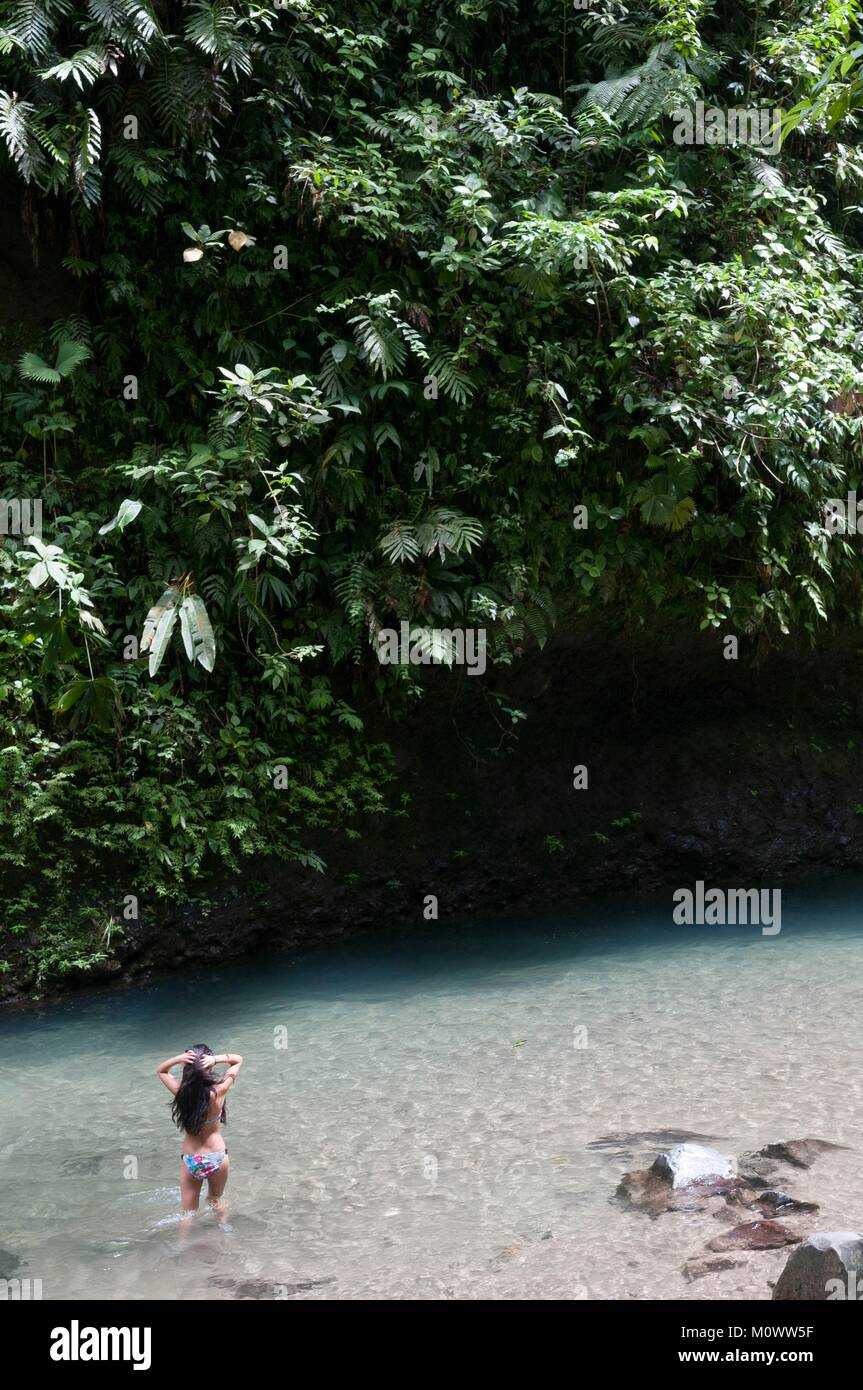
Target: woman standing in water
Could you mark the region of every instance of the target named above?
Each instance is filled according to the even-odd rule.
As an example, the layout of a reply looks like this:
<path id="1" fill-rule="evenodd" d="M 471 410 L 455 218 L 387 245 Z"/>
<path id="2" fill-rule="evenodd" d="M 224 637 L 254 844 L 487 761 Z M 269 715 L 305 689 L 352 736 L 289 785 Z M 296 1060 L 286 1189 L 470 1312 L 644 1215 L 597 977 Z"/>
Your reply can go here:
<path id="1" fill-rule="evenodd" d="M 221 1222 L 228 1211 L 223 1196 L 229 1174 L 229 1160 L 221 1127 L 226 1121 L 225 1096 L 239 1073 L 243 1060 L 242 1056 L 228 1053 L 216 1056 L 206 1044 L 196 1044 L 182 1054 L 164 1061 L 156 1069 L 156 1074 L 173 1095 L 172 1117 L 184 1134 L 181 1168 L 181 1196 L 185 1221 L 197 1211 L 203 1180 L 208 1182 L 208 1201 Z M 227 1063 L 227 1071 L 220 1076 L 214 1075 L 213 1066 Z M 170 1074 L 171 1068 L 183 1065 L 182 1077 L 178 1080 Z"/>

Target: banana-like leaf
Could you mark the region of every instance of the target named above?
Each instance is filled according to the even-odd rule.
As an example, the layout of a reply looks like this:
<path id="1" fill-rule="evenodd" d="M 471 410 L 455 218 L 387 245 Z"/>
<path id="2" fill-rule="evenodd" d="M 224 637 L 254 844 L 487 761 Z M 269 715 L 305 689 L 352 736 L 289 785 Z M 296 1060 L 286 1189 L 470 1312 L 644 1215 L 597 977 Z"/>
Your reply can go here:
<path id="1" fill-rule="evenodd" d="M 146 617 L 143 629 L 140 650 L 142 654 L 150 649 L 157 631 L 160 622 L 167 611 L 175 606 L 179 598 L 178 591 L 169 587 L 163 593 L 159 601 L 149 611 Z"/>
<path id="2" fill-rule="evenodd" d="M 204 601 L 197 595 L 189 595 L 184 599 L 181 610 L 181 625 L 185 647 L 190 660 L 196 660 L 210 673 L 214 668 L 216 653 L 215 637 Z"/>
<path id="3" fill-rule="evenodd" d="M 150 644 L 149 673 L 151 677 L 156 675 L 168 646 L 178 615 L 178 608 L 175 602 L 163 612 Z"/>
<path id="4" fill-rule="evenodd" d="M 190 602 L 187 597 L 183 602 L 180 608 L 180 620 L 182 637 L 187 656 L 190 662 L 194 662 L 194 645 L 191 626 L 190 615 Z"/>

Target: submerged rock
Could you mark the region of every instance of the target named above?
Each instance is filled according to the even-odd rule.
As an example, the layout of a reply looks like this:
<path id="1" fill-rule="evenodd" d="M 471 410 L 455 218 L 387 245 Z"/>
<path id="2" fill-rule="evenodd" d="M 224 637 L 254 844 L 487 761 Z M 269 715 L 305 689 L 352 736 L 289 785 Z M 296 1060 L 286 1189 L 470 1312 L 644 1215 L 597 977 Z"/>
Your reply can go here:
<path id="1" fill-rule="evenodd" d="M 731 1258 L 727 1256 L 717 1256 L 713 1258 L 705 1258 L 690 1260 L 682 1268 L 683 1275 L 690 1283 L 705 1276 L 746 1265 L 745 1261 Z"/>
<path id="2" fill-rule="evenodd" d="M 765 1146 L 760 1152 L 767 1158 L 774 1158 L 799 1168 L 809 1168 L 822 1153 L 841 1149 L 845 1146 L 815 1138 L 806 1138 L 797 1140 L 791 1140 Z"/>
<path id="3" fill-rule="evenodd" d="M 659 1155 L 650 1169 L 676 1189 L 686 1187 L 693 1183 L 713 1178 L 733 1178 L 736 1174 L 736 1161 L 721 1154 L 718 1150 L 697 1144 L 685 1143 L 674 1146 L 668 1151 Z"/>
<path id="4" fill-rule="evenodd" d="M 238 1300 L 282 1300 L 318 1287 L 334 1283 L 335 1276 L 289 1283 L 281 1281 L 258 1278 L 239 1279 L 226 1276 L 212 1276 L 207 1281 L 209 1285 L 229 1290 L 232 1297 Z"/>
<path id="5" fill-rule="evenodd" d="M 756 1196 L 754 1191 L 738 1177 L 722 1177 L 715 1174 L 690 1182 L 684 1187 L 674 1188 L 666 1177 L 652 1169 L 638 1170 L 624 1174 L 617 1189 L 617 1196 L 653 1217 L 668 1211 L 688 1211 L 705 1209 L 716 1199 L 724 1199 L 728 1204 L 745 1205 Z"/>
<path id="6" fill-rule="evenodd" d="M 772 1300 L 792 1300 L 823 1301 L 833 1298 L 847 1298 L 852 1289 L 852 1298 L 856 1296 L 857 1280 L 863 1278 L 863 1232 L 825 1232 L 814 1234 L 794 1251 L 784 1268 L 773 1290 Z"/>
<path id="7" fill-rule="evenodd" d="M 665 1130 L 616 1132 L 602 1136 L 586 1145 L 589 1150 L 610 1151 L 618 1153 L 638 1149 L 653 1149 L 693 1142 L 713 1140 L 716 1136 L 704 1135 L 690 1130 Z"/>
<path id="8" fill-rule="evenodd" d="M 739 1221 L 745 1211 L 756 1212 L 766 1220 L 751 1220 L 714 1239 L 724 1243 L 708 1246 L 715 1250 L 768 1248 L 802 1240 L 802 1234 L 790 1232 L 771 1218 L 819 1211 L 819 1204 L 796 1198 L 775 1186 L 770 1186 L 764 1174 L 784 1162 L 803 1168 L 814 1161 L 820 1152 L 841 1147 L 823 1140 L 807 1139 L 774 1144 L 742 1157 L 739 1163 L 715 1149 L 686 1141 L 659 1155 L 650 1168 L 625 1173 L 617 1189 L 617 1196 L 654 1218 L 668 1211 L 703 1211 L 713 1209 L 713 1216 L 722 1221 Z"/>
<path id="9" fill-rule="evenodd" d="M 814 1138 L 805 1138 L 769 1144 L 757 1151 L 744 1154 L 740 1159 L 740 1170 L 756 1185 L 760 1185 L 757 1180 L 770 1178 L 777 1170 L 779 1164 L 806 1169 L 810 1167 L 822 1153 L 841 1149 L 845 1146 Z"/>
<path id="10" fill-rule="evenodd" d="M 723 1252 L 734 1250 L 755 1250 L 776 1248 L 788 1244 L 800 1242 L 803 1237 L 774 1220 L 762 1220 L 742 1224 L 729 1231 L 711 1239 L 706 1246 L 710 1251 Z"/>
<path id="11" fill-rule="evenodd" d="M 617 1190 L 617 1197 L 630 1203 L 650 1216 L 655 1217 L 670 1209 L 672 1192 L 667 1182 L 651 1170 L 637 1170 L 623 1175 Z"/>
<path id="12" fill-rule="evenodd" d="M 766 1189 L 751 1201 L 747 1205 L 760 1211 L 762 1215 L 769 1217 L 788 1215 L 795 1212 L 802 1213 L 813 1213 L 819 1210 L 819 1204 L 796 1199 L 777 1189 Z"/>

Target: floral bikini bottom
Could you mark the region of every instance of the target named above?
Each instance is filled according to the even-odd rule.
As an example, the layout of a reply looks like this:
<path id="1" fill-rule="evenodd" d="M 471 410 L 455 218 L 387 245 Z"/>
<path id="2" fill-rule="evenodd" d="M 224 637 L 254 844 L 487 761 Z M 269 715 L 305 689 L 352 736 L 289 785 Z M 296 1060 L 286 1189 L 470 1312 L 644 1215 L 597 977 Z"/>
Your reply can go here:
<path id="1" fill-rule="evenodd" d="M 182 1160 L 191 1176 L 199 1181 L 208 1178 L 217 1171 L 221 1164 L 228 1156 L 226 1150 L 205 1152 L 182 1156 Z"/>

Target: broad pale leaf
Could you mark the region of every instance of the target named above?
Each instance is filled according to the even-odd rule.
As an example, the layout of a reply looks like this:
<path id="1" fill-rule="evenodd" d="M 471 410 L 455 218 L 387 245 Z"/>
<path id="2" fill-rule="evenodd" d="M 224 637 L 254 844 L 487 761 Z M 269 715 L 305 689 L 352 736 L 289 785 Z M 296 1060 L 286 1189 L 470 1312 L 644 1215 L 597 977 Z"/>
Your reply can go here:
<path id="1" fill-rule="evenodd" d="M 114 517 L 107 523 L 98 529 L 100 535 L 106 534 L 118 527 L 121 532 L 136 518 L 144 504 L 140 501 L 131 499 L 124 499 Z"/>
<path id="2" fill-rule="evenodd" d="M 178 592 L 172 588 L 167 588 L 163 593 L 159 601 L 149 611 L 146 617 L 143 629 L 140 650 L 142 654 L 150 649 L 158 627 L 165 612 L 176 604 L 179 597 Z"/>
<path id="3" fill-rule="evenodd" d="M 187 656 L 190 662 L 194 662 L 194 647 L 190 617 L 190 600 L 188 597 L 184 599 L 180 609 L 180 620 L 182 637 Z"/>
<path id="4" fill-rule="evenodd" d="M 191 634 L 196 660 L 210 673 L 214 668 L 216 653 L 215 639 L 211 623 L 203 600 L 197 595 L 190 595 L 185 599 L 183 607 L 188 610 Z"/>
<path id="5" fill-rule="evenodd" d="M 150 647 L 149 671 L 150 677 L 155 676 L 160 666 L 169 643 L 178 615 L 178 609 L 175 601 L 164 611 L 156 629 Z"/>

